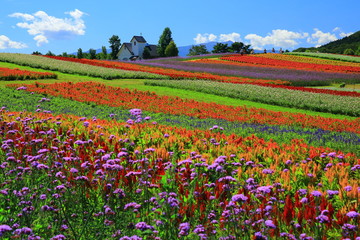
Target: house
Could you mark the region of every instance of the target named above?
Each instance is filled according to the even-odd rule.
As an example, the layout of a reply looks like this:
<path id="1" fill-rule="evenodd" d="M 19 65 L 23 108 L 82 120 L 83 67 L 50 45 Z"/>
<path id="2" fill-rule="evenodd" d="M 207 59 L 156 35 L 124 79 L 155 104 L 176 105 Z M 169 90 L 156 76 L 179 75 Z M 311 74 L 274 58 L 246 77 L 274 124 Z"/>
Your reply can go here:
<path id="1" fill-rule="evenodd" d="M 157 49 L 157 45 L 151 45 L 147 43 L 143 36 L 133 36 L 129 43 L 123 43 L 119 51 L 118 55 L 118 59 L 121 60 L 126 60 L 124 61 L 131 60 L 142 59 L 144 50 L 146 48 L 148 49 L 152 58 L 157 57 L 158 57 Z"/>

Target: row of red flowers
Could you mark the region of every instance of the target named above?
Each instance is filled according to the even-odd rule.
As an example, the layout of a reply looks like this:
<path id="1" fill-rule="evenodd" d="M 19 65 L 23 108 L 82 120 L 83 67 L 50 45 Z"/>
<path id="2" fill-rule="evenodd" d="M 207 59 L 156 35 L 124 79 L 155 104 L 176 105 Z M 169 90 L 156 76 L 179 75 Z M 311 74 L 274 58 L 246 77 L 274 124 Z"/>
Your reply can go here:
<path id="1" fill-rule="evenodd" d="M 258 56 L 253 56 L 245 55 L 247 56 L 235 55 L 229 55 L 231 56 L 226 56 L 219 58 L 223 60 L 246 63 L 257 65 L 270 66 L 279 67 L 283 67 L 295 69 L 304 69 L 318 71 L 340 72 L 351 73 L 360 73 L 360 67 L 348 66 L 338 66 L 326 64 L 318 64 L 301 62 L 289 61 L 284 60 L 274 59 Z"/>
<path id="2" fill-rule="evenodd" d="M 60 96 L 82 102 L 94 102 L 97 104 L 125 108 L 125 109 L 138 108 L 148 111 L 166 113 L 170 114 L 191 116 L 199 118 L 206 118 L 225 119 L 231 121 L 247 122 L 264 124 L 281 125 L 296 126 L 316 128 L 333 131 L 344 131 L 360 133 L 360 118 L 353 120 L 342 120 L 302 114 L 297 114 L 285 112 L 276 112 L 258 108 L 250 108 L 243 106 L 234 107 L 212 103 L 199 102 L 192 100 L 185 100 L 177 97 L 159 96 L 154 93 L 135 90 L 131 90 L 108 86 L 101 84 L 92 82 L 80 83 L 69 83 L 60 83 L 50 84 L 38 83 L 31 85 L 26 85 L 27 91 L 48 94 L 54 96 Z M 8 85 L 14 87 L 18 87 L 21 85 Z"/>
<path id="3" fill-rule="evenodd" d="M 57 78 L 57 75 L 53 73 L 45 72 L 36 72 L 24 70 L 17 69 L 1 68 L 0 66 L 0 80 L 16 80 L 35 79 L 53 78 Z"/>
<path id="4" fill-rule="evenodd" d="M 281 80 L 277 80 L 255 79 L 238 77 L 226 76 L 217 75 L 203 72 L 190 72 L 172 69 L 168 69 L 156 67 L 147 66 L 136 64 L 123 62 L 98 60 L 80 59 L 63 57 L 55 56 L 43 56 L 59 60 L 68 61 L 97 66 L 108 68 L 112 68 L 133 71 L 138 71 L 151 73 L 168 76 L 173 79 L 205 79 L 219 81 L 223 82 L 242 83 L 260 83 L 283 84 L 289 84 L 289 82 Z"/>

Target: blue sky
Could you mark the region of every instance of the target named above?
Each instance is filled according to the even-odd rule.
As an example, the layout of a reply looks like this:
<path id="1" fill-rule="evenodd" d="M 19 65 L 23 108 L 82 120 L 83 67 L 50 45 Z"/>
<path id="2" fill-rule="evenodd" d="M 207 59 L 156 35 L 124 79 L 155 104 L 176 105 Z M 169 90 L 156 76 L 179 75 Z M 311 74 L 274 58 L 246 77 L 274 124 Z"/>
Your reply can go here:
<path id="1" fill-rule="evenodd" d="M 360 0 L 345 0 L 341 2 L 333 0 L 324 1 L 320 0 L 280 0 L 276 1 L 260 0 L 245 1 L 241 0 L 209 0 L 205 1 L 195 0 L 175 0 L 171 1 L 159 0 L 148 1 L 142 0 L 105 0 L 101 1 L 89 0 L 63 0 L 59 1 L 37 0 L 0 0 L 0 52 L 8 52 L 31 53 L 36 50 L 45 53 L 50 50 L 56 54 L 76 52 L 79 47 L 86 51 L 91 48 L 98 49 L 102 46 L 109 46 L 108 39 L 113 35 L 118 35 L 122 42 L 129 42 L 132 36 L 141 34 L 150 44 L 157 44 L 160 35 L 166 26 L 172 30 L 172 36 L 177 46 L 182 46 L 203 43 L 211 41 L 241 41 L 251 45 L 257 49 L 281 48 L 290 50 L 300 47 L 318 46 L 345 36 L 360 30 L 360 15 L 355 13 L 360 7 Z"/>

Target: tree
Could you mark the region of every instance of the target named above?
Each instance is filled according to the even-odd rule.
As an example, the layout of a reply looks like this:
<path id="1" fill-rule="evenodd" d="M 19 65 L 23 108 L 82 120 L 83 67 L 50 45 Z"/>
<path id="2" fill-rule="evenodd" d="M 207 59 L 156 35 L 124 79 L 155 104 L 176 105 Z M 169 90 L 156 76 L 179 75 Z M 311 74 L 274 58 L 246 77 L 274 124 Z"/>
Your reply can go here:
<path id="1" fill-rule="evenodd" d="M 215 53 L 225 53 L 229 51 L 228 46 L 227 44 L 219 43 L 217 43 L 213 48 L 212 52 Z"/>
<path id="2" fill-rule="evenodd" d="M 54 56 L 56 55 L 49 50 L 45 55 L 48 56 Z"/>
<path id="3" fill-rule="evenodd" d="M 95 59 L 96 57 L 96 50 L 91 48 L 89 50 L 89 58 L 91 59 Z"/>
<path id="4" fill-rule="evenodd" d="M 244 44 L 241 42 L 236 42 L 232 43 L 232 44 L 230 48 L 233 52 L 239 53 L 241 50 L 242 48 L 243 50 Z"/>
<path id="5" fill-rule="evenodd" d="M 149 48 L 147 47 L 145 47 L 143 53 L 143 57 L 142 55 L 143 59 L 150 59 L 151 58 L 151 54 Z"/>
<path id="6" fill-rule="evenodd" d="M 209 54 L 209 52 L 207 50 L 205 45 L 199 45 L 197 46 L 193 45 L 189 50 L 188 56 L 193 56 L 198 55 Z"/>
<path id="7" fill-rule="evenodd" d="M 42 53 L 38 51 L 36 51 L 31 54 L 35 55 L 42 55 Z"/>
<path id="8" fill-rule="evenodd" d="M 253 49 L 249 47 L 251 47 L 250 43 L 249 45 L 244 45 L 243 50 L 244 48 L 244 52 L 247 54 L 250 54 L 251 53 Z"/>
<path id="9" fill-rule="evenodd" d="M 118 54 L 120 49 L 121 43 L 120 39 L 117 35 L 113 35 L 109 40 L 110 46 L 111 51 L 112 51 L 110 55 L 111 55 L 111 59 L 113 59 L 113 60 L 118 58 Z"/>
<path id="10" fill-rule="evenodd" d="M 77 58 L 79 59 L 83 58 L 83 52 L 81 48 L 79 48 L 77 52 Z"/>
<path id="11" fill-rule="evenodd" d="M 348 48 L 348 49 L 345 50 L 343 54 L 348 55 L 354 55 L 355 54 L 353 49 Z"/>
<path id="12" fill-rule="evenodd" d="M 61 56 L 64 57 L 68 57 L 68 56 L 67 52 L 63 52 Z"/>
<path id="13" fill-rule="evenodd" d="M 179 51 L 175 43 L 173 42 L 175 41 L 171 41 L 167 47 L 166 46 L 165 52 L 165 56 L 167 57 L 171 57 L 178 56 Z"/>
<path id="14" fill-rule="evenodd" d="M 360 56 L 360 45 L 356 51 L 355 50 L 355 55 Z"/>
<path id="15" fill-rule="evenodd" d="M 157 51 L 160 57 L 165 57 L 165 50 L 166 48 L 170 43 L 173 39 L 172 38 L 172 33 L 170 29 L 171 28 L 166 27 L 163 32 L 161 36 L 160 37 L 157 48 Z"/>

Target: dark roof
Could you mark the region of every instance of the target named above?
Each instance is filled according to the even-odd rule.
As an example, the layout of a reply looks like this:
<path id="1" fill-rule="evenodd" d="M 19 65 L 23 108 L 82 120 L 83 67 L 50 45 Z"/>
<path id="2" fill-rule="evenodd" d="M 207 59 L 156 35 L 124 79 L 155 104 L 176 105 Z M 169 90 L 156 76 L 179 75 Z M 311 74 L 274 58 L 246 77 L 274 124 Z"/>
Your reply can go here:
<path id="1" fill-rule="evenodd" d="M 146 43 L 146 41 L 143 36 L 133 36 L 133 38 L 131 40 L 134 38 L 136 38 L 134 39 L 138 42 Z"/>
<path id="2" fill-rule="evenodd" d="M 146 48 L 148 48 L 150 51 L 150 55 L 153 57 L 157 57 L 159 56 L 157 52 L 157 45 L 147 45 Z"/>
<path id="3" fill-rule="evenodd" d="M 123 43 L 123 46 L 124 44 L 127 49 L 128 47 L 128 49 L 133 56 L 134 54 L 132 50 L 132 44 L 130 43 Z"/>

